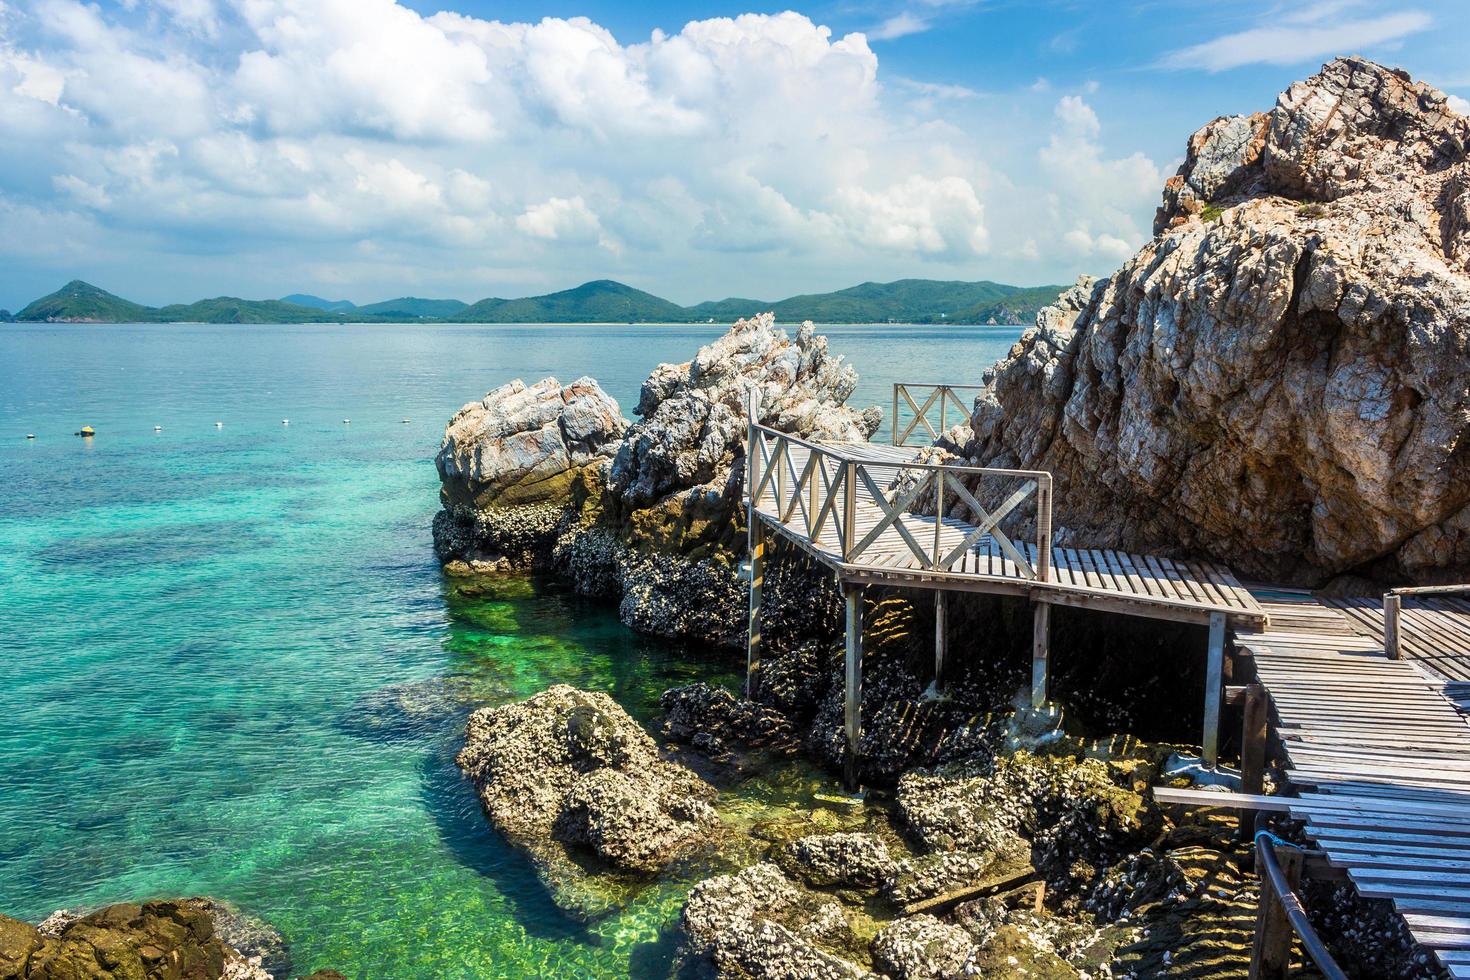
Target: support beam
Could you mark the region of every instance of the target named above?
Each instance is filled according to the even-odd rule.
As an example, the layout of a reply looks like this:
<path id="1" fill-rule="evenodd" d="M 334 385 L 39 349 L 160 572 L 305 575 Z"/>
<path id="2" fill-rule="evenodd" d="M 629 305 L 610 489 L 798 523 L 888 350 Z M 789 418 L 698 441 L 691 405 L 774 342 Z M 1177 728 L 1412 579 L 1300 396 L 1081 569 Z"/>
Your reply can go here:
<path id="1" fill-rule="evenodd" d="M 1294 931 L 1285 906 L 1269 880 L 1262 880 L 1261 884 L 1254 944 L 1249 972 L 1249 980 L 1285 980 L 1289 973 Z M 1290 889 L 1294 891 L 1300 887 L 1304 854 L 1296 848 L 1283 847 L 1275 853 Z M 1258 868 L 1263 866 L 1258 842 L 1256 864 Z"/>
<path id="2" fill-rule="evenodd" d="M 864 591 L 862 587 L 844 583 L 845 611 L 845 718 L 846 752 L 844 770 L 844 782 L 848 791 L 855 792 L 858 788 L 858 757 L 861 728 L 860 708 L 861 702 Z"/>
<path id="3" fill-rule="evenodd" d="M 1048 695 L 1050 618 L 1050 603 L 1033 600 L 1033 646 L 1031 699 L 1032 707 L 1039 709 L 1046 704 Z"/>
<path id="4" fill-rule="evenodd" d="M 760 615 L 763 598 L 763 584 L 766 542 L 764 523 L 756 517 L 750 522 L 748 539 L 749 583 L 749 609 L 747 651 L 746 697 L 753 700 L 756 694 L 759 680 L 761 633 Z"/>
<path id="5" fill-rule="evenodd" d="M 942 687 L 947 657 L 947 603 L 945 590 L 935 590 L 935 654 L 934 691 L 939 692 Z"/>
<path id="6" fill-rule="evenodd" d="M 1223 695 L 1223 669 L 1226 614 L 1217 612 L 1210 615 L 1207 661 L 1206 667 L 1204 720 L 1202 740 L 1202 761 L 1207 768 L 1214 768 L 1218 763 L 1218 748 L 1221 710 Z"/>
<path id="7" fill-rule="evenodd" d="M 1402 659 L 1402 648 L 1400 630 L 1401 596 L 1389 592 L 1383 596 L 1384 620 L 1384 633 L 1385 653 L 1388 658 L 1394 660 Z"/>
<path id="8" fill-rule="evenodd" d="M 1259 795 L 1264 791 L 1264 774 L 1269 728 L 1267 692 L 1262 684 L 1254 683 L 1247 686 L 1244 693 L 1244 703 L 1241 750 L 1241 793 Z M 1255 811 L 1243 810 L 1239 817 L 1240 834 L 1249 836 L 1254 825 Z"/>

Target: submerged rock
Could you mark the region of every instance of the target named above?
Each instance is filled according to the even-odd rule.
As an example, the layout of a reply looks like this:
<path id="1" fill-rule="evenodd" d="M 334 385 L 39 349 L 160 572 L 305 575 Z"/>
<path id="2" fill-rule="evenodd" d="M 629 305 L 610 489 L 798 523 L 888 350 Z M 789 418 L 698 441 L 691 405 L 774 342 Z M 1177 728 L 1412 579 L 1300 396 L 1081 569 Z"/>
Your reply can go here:
<path id="1" fill-rule="evenodd" d="M 585 919 L 609 911 L 620 898 L 619 887 L 714 839 L 721 823 L 711 804 L 716 790 L 688 769 L 664 759 L 653 739 L 607 695 L 557 685 L 523 702 L 473 712 L 466 728 L 466 743 L 456 760 L 466 776 L 473 780 L 486 815 L 498 831 L 530 858 L 561 908 Z M 621 882 L 597 876 L 587 859 L 594 859 L 606 871 L 624 873 Z"/>
<path id="2" fill-rule="evenodd" d="M 1041 468 L 1054 473 L 1058 540 L 1105 546 L 1208 554 L 1247 574 L 1314 585 L 1351 570 L 1374 577 L 1461 578 L 1470 570 L 1470 458 L 1461 449 L 1470 428 L 1470 126 L 1441 93 L 1398 72 L 1358 58 L 1341 58 L 1281 94 L 1270 113 L 1214 120 L 1193 136 L 1184 165 L 1166 187 L 1154 238 L 1108 280 L 1080 285 L 1044 314 L 994 370 L 976 404 L 966 454 L 977 464 Z"/>

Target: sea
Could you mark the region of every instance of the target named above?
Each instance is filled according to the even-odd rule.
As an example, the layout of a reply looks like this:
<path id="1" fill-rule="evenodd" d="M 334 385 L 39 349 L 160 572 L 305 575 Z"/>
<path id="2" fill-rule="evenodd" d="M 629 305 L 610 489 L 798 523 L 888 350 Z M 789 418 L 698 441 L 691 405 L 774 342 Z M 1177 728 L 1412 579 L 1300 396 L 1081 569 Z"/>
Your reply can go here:
<path id="1" fill-rule="evenodd" d="M 509 379 L 596 377 L 630 416 L 642 381 L 659 362 L 685 362 L 724 326 L 524 325 L 176 325 L 0 324 L 0 913 L 36 922 L 51 912 L 156 896 L 213 895 L 272 925 L 286 941 L 292 975 L 330 967 L 352 978 L 537 977 L 666 977 L 677 940 L 677 916 L 688 881 L 657 882 L 619 913 L 586 927 L 560 915 L 525 861 L 490 830 L 453 762 L 469 703 L 504 704 L 560 682 L 607 692 L 643 723 L 656 722 L 660 691 L 697 680 L 737 684 L 741 665 L 730 651 L 651 640 L 624 627 L 611 606 L 578 598 L 554 583 L 512 578 L 469 591 L 444 578 L 432 553 L 429 524 L 438 505 L 434 457 L 447 419 L 462 405 Z M 880 325 L 823 328 L 862 378 L 852 404 L 889 406 L 895 380 L 973 382 L 1017 340 L 1021 327 Z M 796 761 L 734 788 L 721 806 L 731 820 L 815 805 L 826 776 Z"/>

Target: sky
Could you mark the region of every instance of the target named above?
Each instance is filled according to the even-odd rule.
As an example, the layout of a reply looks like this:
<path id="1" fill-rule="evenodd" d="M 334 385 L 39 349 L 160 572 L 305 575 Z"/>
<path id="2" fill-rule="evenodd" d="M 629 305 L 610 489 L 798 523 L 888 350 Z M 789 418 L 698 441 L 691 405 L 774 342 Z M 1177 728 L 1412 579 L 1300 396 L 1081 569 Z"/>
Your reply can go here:
<path id="1" fill-rule="evenodd" d="M 1269 109 L 1279 92 L 1335 55 L 1356 53 L 1408 69 L 1470 111 L 1470 27 L 1458 0 L 1254 2 L 1064 2 L 1060 0 L 837 0 L 788 9 L 739 3 L 485 2 L 481 0 L 0 0 L 0 307 L 14 309 L 76 277 L 150 305 L 224 295 L 263 299 L 300 291 L 362 303 L 406 295 L 465 299 L 532 295 L 610 277 L 682 303 L 736 296 L 765 300 L 905 276 L 1040 284 L 1111 272 L 1148 239 L 1162 183 L 1179 166 L 1189 134 L 1215 116 Z"/>

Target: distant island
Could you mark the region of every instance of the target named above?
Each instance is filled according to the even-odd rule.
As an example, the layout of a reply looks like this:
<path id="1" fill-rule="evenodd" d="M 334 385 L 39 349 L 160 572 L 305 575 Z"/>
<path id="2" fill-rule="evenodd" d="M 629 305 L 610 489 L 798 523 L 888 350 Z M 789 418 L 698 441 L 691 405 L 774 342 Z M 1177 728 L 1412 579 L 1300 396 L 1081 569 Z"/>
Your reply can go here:
<path id="1" fill-rule="evenodd" d="M 906 279 L 887 283 L 868 282 L 835 292 L 800 295 L 777 301 L 731 298 L 685 307 L 613 280 L 595 280 L 564 291 L 516 299 L 487 298 L 471 304 L 457 300 L 404 297 L 366 305 L 296 293 L 279 299 L 256 300 L 222 297 L 154 308 L 134 303 L 78 279 L 22 308 L 12 319 L 21 322 L 177 323 L 188 322 L 252 324 L 397 322 L 486 323 L 671 323 L 725 322 L 769 310 L 780 320 L 828 323 L 898 322 L 907 323 L 1008 324 L 1030 322 L 1040 308 L 1056 300 L 1064 286 L 1021 287 L 986 281 L 973 282 Z"/>

